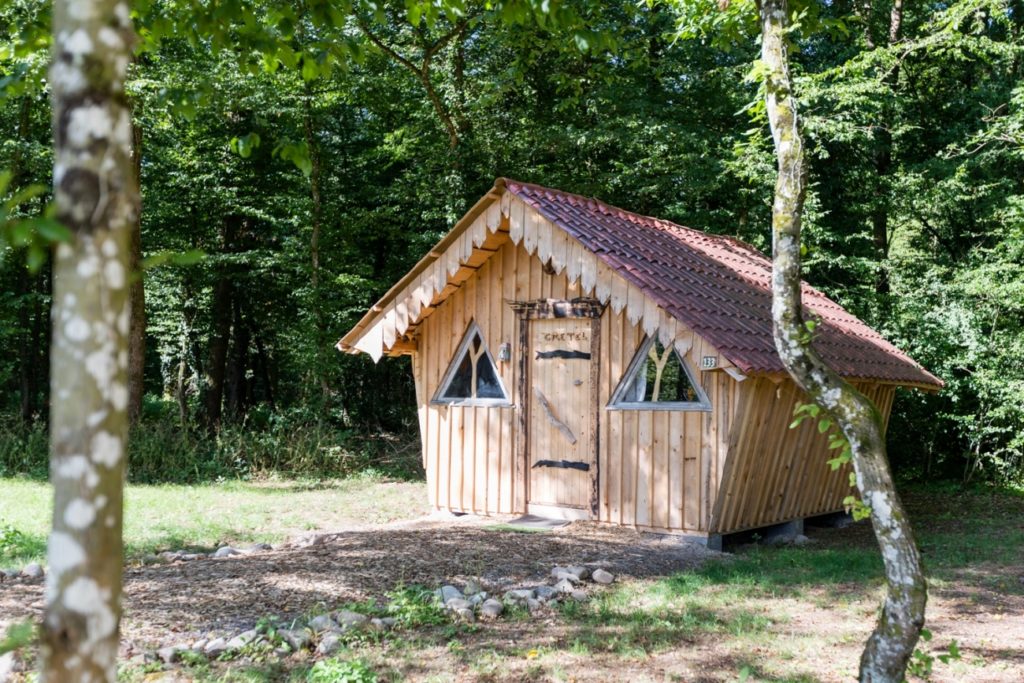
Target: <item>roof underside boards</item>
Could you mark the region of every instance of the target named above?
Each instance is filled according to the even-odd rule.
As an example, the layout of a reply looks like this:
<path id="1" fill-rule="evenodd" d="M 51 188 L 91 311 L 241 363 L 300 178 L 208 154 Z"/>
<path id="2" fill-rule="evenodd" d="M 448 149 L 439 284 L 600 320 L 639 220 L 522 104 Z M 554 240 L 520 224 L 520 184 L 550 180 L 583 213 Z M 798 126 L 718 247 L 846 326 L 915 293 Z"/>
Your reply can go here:
<path id="1" fill-rule="evenodd" d="M 756 249 L 735 239 L 703 233 L 665 221 L 628 212 L 595 200 L 513 180 L 498 179 L 492 192 L 474 206 L 446 238 L 397 285 L 339 343 L 340 349 L 365 351 L 377 360 L 442 299 L 453 278 L 492 234 L 508 230 L 508 239 L 550 264 L 559 274 L 564 268 L 570 281 L 581 280 L 581 289 L 617 311 L 625 308 L 631 323 L 641 323 L 647 335 L 658 333 L 665 345 L 677 334 L 677 321 L 711 343 L 731 365 L 752 374 L 785 372 L 772 337 L 770 276 L 772 263 Z M 844 376 L 915 386 L 941 387 L 943 383 L 851 314 L 805 283 L 803 287 L 804 305 L 821 319 L 814 341 L 815 348 L 830 365 Z"/>

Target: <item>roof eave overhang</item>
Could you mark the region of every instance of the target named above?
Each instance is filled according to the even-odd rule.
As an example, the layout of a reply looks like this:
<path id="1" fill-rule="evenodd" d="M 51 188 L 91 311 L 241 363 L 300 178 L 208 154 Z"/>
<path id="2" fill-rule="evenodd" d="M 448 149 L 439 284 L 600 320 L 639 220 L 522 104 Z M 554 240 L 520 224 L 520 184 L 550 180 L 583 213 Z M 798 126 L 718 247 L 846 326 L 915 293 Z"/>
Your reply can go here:
<path id="1" fill-rule="evenodd" d="M 361 335 L 396 296 L 400 293 L 443 254 L 455 241 L 494 201 L 498 200 L 505 191 L 505 178 L 498 178 L 491 189 L 479 200 L 471 208 L 439 242 L 400 280 L 387 291 L 368 311 L 349 332 L 344 335 L 335 345 L 339 351 L 355 354 L 361 353 L 354 345 Z"/>

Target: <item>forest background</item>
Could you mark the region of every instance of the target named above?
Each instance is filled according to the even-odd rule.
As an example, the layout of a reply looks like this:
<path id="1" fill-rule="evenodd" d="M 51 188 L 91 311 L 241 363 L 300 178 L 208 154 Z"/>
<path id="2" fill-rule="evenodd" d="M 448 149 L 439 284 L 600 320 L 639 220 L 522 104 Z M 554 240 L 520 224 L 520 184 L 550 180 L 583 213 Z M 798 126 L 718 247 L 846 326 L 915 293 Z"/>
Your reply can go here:
<path id="1" fill-rule="evenodd" d="M 133 405 L 137 414 L 129 451 L 129 479 L 139 482 L 192 481 L 269 475 L 332 477 L 369 469 L 416 477 L 419 462 L 411 375 L 407 359 L 379 363 L 338 353 L 332 345 L 502 175 L 596 197 L 623 208 L 742 239 L 768 252 L 775 162 L 758 83 L 757 47 L 737 25 L 732 46 L 700 39 L 706 20 L 677 15 L 656 4 L 568 2 L 562 20 L 538 21 L 529 3 L 475 4 L 424 18 L 424 3 L 271 2 L 149 0 L 135 4 L 141 43 L 129 85 L 143 196 L 138 259 L 144 274 L 135 290 Z M 1023 482 L 1024 471 L 1024 1 L 980 0 L 938 4 L 843 1 L 795 4 L 797 23 L 813 16 L 814 35 L 795 33 L 793 60 L 811 160 L 808 212 L 804 222 L 805 277 L 947 382 L 939 394 L 900 391 L 889 427 L 889 452 L 899 477 Z M 47 216 L 52 165 L 51 110 L 44 76 L 49 56 L 49 2 L 14 0 L 0 9 L 0 170 L 0 235 L 0 475 L 46 476 L 50 275 L 44 244 L 61 232 Z"/>

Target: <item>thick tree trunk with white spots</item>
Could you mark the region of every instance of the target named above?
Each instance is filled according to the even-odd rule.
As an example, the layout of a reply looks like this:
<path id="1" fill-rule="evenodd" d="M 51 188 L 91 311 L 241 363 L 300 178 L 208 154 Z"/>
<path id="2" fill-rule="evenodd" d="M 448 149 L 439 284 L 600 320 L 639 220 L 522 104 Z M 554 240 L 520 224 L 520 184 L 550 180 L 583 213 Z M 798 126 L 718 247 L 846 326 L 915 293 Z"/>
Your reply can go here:
<path id="1" fill-rule="evenodd" d="M 53 12 L 54 49 L 50 77 L 55 145 L 54 192 L 59 218 L 71 231 L 73 238 L 55 249 L 51 373 L 51 476 L 54 486 L 54 516 L 48 551 L 49 571 L 42 641 L 42 682 L 114 681 L 119 630 L 122 563 L 122 496 L 127 438 L 130 231 L 137 216 L 139 199 L 131 152 L 131 122 L 124 94 L 124 81 L 134 38 L 127 4 L 122 0 L 55 0 Z"/>
<path id="2" fill-rule="evenodd" d="M 876 683 L 901 681 L 925 620 L 926 587 L 919 555 L 908 520 L 894 488 L 886 452 L 882 419 L 875 405 L 836 374 L 815 352 L 802 314 L 800 264 L 800 227 L 806 187 L 806 170 L 802 139 L 789 71 L 786 38 L 788 11 L 786 0 L 761 0 L 760 12 L 763 62 L 766 68 L 766 104 L 779 166 L 773 206 L 773 315 L 776 346 L 784 364 L 798 385 L 833 418 L 850 444 L 857 486 L 864 502 L 870 507 L 872 524 L 883 556 L 888 591 L 876 628 L 868 640 L 861 659 L 860 681 Z"/>

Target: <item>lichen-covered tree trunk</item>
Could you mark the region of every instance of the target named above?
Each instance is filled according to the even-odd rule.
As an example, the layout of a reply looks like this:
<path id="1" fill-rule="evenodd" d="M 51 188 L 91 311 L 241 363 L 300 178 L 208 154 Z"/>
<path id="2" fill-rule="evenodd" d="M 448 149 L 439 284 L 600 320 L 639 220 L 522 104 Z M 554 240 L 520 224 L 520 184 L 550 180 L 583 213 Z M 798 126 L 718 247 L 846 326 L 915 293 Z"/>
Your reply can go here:
<path id="1" fill-rule="evenodd" d="M 872 523 L 883 557 L 888 589 L 879 620 L 865 647 L 860 663 L 860 681 L 876 683 L 901 681 L 924 622 L 926 587 L 919 555 L 908 520 L 893 484 L 886 453 L 882 418 L 874 404 L 836 374 L 815 352 L 802 313 L 800 263 L 800 227 L 806 188 L 806 169 L 801 132 L 788 64 L 786 37 L 788 10 L 786 0 L 761 0 L 760 13 L 762 47 L 761 58 L 766 70 L 766 104 L 778 162 L 778 172 L 773 205 L 773 316 L 776 347 L 784 364 L 798 385 L 833 418 L 850 444 L 857 486 L 865 503 L 870 507 Z"/>
<path id="2" fill-rule="evenodd" d="M 131 153 L 131 122 L 124 94 L 124 81 L 134 39 L 128 4 L 123 0 L 56 0 L 53 9 L 53 61 L 50 72 L 53 104 L 54 156 L 54 193 L 59 219 L 71 230 L 72 238 L 55 249 L 51 370 L 51 476 L 54 488 L 53 527 L 48 546 L 49 575 L 42 641 L 42 682 L 115 681 L 120 613 L 122 562 L 122 497 L 127 434 L 129 298 L 129 240 L 139 201 Z"/>

